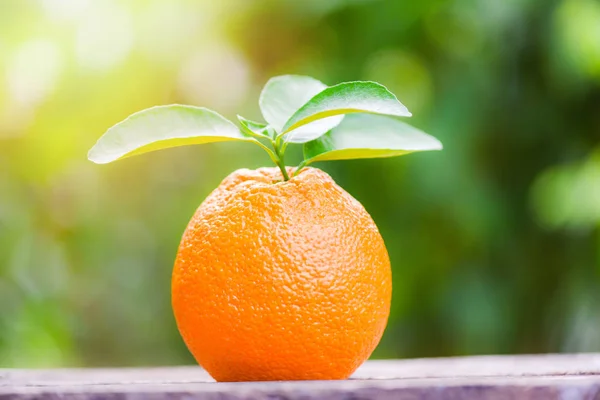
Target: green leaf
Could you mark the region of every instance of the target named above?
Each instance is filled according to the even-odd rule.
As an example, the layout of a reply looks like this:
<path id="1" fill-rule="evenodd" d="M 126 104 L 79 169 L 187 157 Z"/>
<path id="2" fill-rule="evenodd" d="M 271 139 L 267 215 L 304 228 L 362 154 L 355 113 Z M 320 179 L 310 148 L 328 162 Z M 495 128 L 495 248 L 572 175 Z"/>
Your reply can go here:
<path id="1" fill-rule="evenodd" d="M 88 158 L 95 163 L 102 164 L 139 154 L 172 147 L 194 144 L 200 144 L 212 142 L 237 140 L 244 141 L 254 141 L 254 139 L 244 136 L 234 124 L 217 113 L 205 108 L 181 105 L 166 105 L 153 107 L 133 114 L 121 122 L 110 128 L 97 142 L 88 154 Z"/>
<path id="2" fill-rule="evenodd" d="M 259 98 L 259 104 L 262 114 L 265 119 L 276 131 L 280 132 L 282 128 L 289 118 L 302 106 L 309 100 L 317 94 L 327 88 L 325 84 L 313 78 L 307 76 L 289 75 L 284 75 L 271 78 L 264 87 Z"/>
<path id="3" fill-rule="evenodd" d="M 325 84 L 313 78 L 306 76 L 288 75 L 271 78 L 262 90 L 259 100 L 259 105 L 264 118 L 279 134 L 284 125 L 295 112 L 316 95 L 327 88 Z M 342 120 L 343 116 L 334 116 L 311 123 L 296 130 L 292 133 L 293 137 L 303 142 L 319 136 L 336 126 Z"/>
<path id="4" fill-rule="evenodd" d="M 237 117 L 244 131 L 249 135 L 253 136 L 257 138 L 261 138 L 270 137 L 268 126 L 267 124 L 262 123 L 249 120 L 237 114 Z"/>
<path id="5" fill-rule="evenodd" d="M 346 116 L 342 123 L 324 135 L 312 141 L 305 143 L 303 147 L 305 162 L 307 164 L 317 161 L 366 158 L 391 157 L 418 151 L 441 150 L 443 145 L 435 138 L 393 117 L 364 114 L 354 114 Z"/>
<path id="6" fill-rule="evenodd" d="M 399 102 L 397 98 L 383 86 L 377 83 L 357 81 L 358 82 L 348 82 L 329 87 L 318 93 L 292 115 L 282 128 L 282 134 L 287 134 L 293 130 L 317 120 L 337 115 L 355 113 L 366 113 L 408 117 L 412 115 L 403 104 Z M 294 137 L 285 139 L 289 141 L 298 142 L 306 141 L 306 137 L 302 138 Z M 309 140 L 317 138 L 312 136 Z"/>

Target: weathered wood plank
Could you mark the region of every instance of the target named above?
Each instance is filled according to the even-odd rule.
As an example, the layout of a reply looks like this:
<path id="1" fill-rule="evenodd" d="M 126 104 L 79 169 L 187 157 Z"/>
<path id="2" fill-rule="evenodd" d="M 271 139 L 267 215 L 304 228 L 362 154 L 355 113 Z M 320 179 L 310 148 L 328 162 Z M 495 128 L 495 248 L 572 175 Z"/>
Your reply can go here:
<path id="1" fill-rule="evenodd" d="M 362 366 L 350 380 L 344 381 L 222 383 L 215 383 L 204 371 L 197 367 L 100 369 L 0 370 L 0 399 L 79 399 L 83 400 L 142 399 L 162 400 L 185 399 L 300 399 L 432 399 L 497 399 L 600 400 L 600 354 L 580 354 L 576 355 L 500 356 L 378 361 L 371 361 Z"/>

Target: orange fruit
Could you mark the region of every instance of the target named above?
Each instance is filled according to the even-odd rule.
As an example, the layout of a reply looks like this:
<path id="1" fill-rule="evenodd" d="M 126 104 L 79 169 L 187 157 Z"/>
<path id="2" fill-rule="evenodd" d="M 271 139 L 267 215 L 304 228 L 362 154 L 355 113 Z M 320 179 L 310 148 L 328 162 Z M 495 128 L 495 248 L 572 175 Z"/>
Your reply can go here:
<path id="1" fill-rule="evenodd" d="M 256 170 L 241 169 L 228 176 L 200 206 L 184 232 L 175 263 L 172 282 L 172 304 L 177 324 L 184 341 L 197 361 L 216 381 L 346 379 L 370 356 L 380 339 L 388 319 L 391 297 L 391 272 L 387 250 L 374 222 L 360 203 L 335 183 L 329 175 L 318 169 L 306 168 L 288 181 L 281 181 L 281 172 L 276 168 L 263 168 Z"/>

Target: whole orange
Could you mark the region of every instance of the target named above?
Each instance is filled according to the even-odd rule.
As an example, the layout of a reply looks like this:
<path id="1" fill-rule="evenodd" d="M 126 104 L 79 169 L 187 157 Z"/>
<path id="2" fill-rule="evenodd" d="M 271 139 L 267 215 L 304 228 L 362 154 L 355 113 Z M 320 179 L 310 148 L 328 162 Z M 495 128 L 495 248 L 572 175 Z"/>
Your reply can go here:
<path id="1" fill-rule="evenodd" d="M 388 318 L 391 298 L 391 273 L 388 255 L 383 241 L 373 220 L 360 203 L 335 183 L 330 176 L 318 169 L 306 168 L 288 181 L 281 181 L 281 172 L 275 168 L 262 168 L 257 170 L 238 170 L 226 178 L 199 207 L 185 231 L 177 254 L 172 281 L 172 303 L 178 327 L 187 346 L 198 362 L 217 381 L 344 379 L 350 376 L 370 355 L 380 340 Z"/>

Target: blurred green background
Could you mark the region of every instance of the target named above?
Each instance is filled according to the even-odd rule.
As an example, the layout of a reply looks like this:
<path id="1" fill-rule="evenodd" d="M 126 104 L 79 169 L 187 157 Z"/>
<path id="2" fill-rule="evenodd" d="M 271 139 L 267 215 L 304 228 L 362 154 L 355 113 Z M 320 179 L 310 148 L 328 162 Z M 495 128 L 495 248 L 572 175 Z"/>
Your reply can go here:
<path id="1" fill-rule="evenodd" d="M 364 205 L 378 225 L 389 249 L 394 275 L 394 294 L 390 322 L 374 358 L 441 356 L 474 354 L 600 351 L 600 11 L 599 0 L 422 0 L 418 1 L 318 0 L 222 0 L 218 1 L 166 0 L 5 0 L 0 2 L 0 367 L 167 365 L 193 362 L 177 333 L 170 307 L 170 274 L 180 235 L 197 206 L 224 177 L 237 168 L 270 165 L 270 160 L 258 146 L 230 143 L 173 149 L 98 167 L 85 159 L 88 150 L 108 127 L 141 108 L 174 102 L 206 106 L 234 119 L 236 113 L 261 120 L 257 102 L 261 87 L 273 74 L 309 74 L 331 85 L 346 80 L 376 80 L 388 86 L 415 115 L 410 122 L 442 140 L 445 150 L 396 158 L 318 164 Z M 298 153 L 287 161 L 298 162 Z"/>

